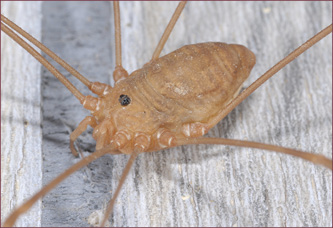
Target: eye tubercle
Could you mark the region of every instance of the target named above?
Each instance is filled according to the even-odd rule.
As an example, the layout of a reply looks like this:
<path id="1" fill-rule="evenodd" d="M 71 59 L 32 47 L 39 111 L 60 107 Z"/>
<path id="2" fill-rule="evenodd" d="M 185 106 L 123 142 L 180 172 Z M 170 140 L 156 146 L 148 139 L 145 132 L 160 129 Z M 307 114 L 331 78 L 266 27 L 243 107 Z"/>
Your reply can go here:
<path id="1" fill-rule="evenodd" d="M 127 95 L 122 94 L 121 96 L 120 94 L 119 101 L 122 106 L 126 106 L 130 104 L 131 102 L 130 96 L 129 98 Z"/>

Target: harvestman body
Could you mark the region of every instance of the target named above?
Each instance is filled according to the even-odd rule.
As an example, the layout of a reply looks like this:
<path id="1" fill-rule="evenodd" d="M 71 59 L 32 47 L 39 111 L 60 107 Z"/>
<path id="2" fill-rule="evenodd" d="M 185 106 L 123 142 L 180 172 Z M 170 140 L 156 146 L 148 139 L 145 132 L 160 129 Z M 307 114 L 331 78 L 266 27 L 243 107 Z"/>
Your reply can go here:
<path id="1" fill-rule="evenodd" d="M 237 94 L 242 83 L 247 77 L 255 62 L 253 54 L 242 46 L 229 46 L 219 43 L 208 43 L 196 45 L 186 46 L 160 59 L 154 59 L 139 70 L 127 76 L 118 60 L 117 67 L 115 73 L 115 80 L 119 82 L 114 88 L 100 83 L 93 83 L 89 85 L 92 91 L 98 94 L 101 98 L 83 97 L 68 84 L 85 108 L 93 111 L 94 118 L 88 117 L 80 124 L 78 128 L 71 136 L 71 148 L 74 155 L 76 153 L 72 143 L 88 124 L 95 128 L 93 136 L 97 140 L 96 149 L 102 149 L 100 156 L 108 151 L 116 149 L 124 153 L 132 154 L 129 164 L 121 181 L 122 184 L 132 162 L 138 152 L 151 151 L 183 144 L 194 143 L 219 143 L 223 142 L 216 139 L 188 140 L 188 138 L 200 136 L 204 134 L 220 120 L 221 116 L 225 116 L 229 111 L 222 112 L 215 106 L 226 107 Z M 217 73 L 224 76 L 224 81 L 232 80 L 240 71 L 244 78 L 236 78 L 237 83 L 230 83 L 234 86 L 230 91 L 222 86 L 216 87 L 213 82 L 221 79 L 216 77 Z M 193 73 L 202 71 L 202 76 L 209 82 L 206 87 L 200 87 L 199 82 L 195 82 L 197 75 L 190 78 L 186 84 L 186 76 L 187 71 Z M 168 99 L 157 101 L 158 96 L 152 96 L 157 99 L 145 104 L 145 99 L 140 97 L 155 95 L 157 91 Z M 293 153 L 291 151 L 271 146 L 253 145 L 252 146 Z M 165 65 L 172 66 L 173 74 L 168 75 L 163 72 L 169 69 L 164 67 Z M 196 67 L 195 72 L 190 71 L 194 68 L 186 68 L 186 65 L 194 62 Z M 149 123 L 155 123 L 155 125 L 142 124 L 142 119 L 146 119 L 149 115 Z M 219 64 L 223 59 L 233 60 L 228 63 Z M 187 62 L 185 66 L 179 65 L 183 61 Z M 242 145 L 238 141 L 230 144 Z M 184 102 L 190 107 L 182 107 Z M 331 162 L 325 160 L 328 167 Z M 149 103 L 155 104 L 152 109 Z M 217 55 L 209 55 L 216 51 Z M 226 97 L 220 97 L 224 92 Z M 309 161 L 314 159 L 309 155 Z M 142 86 L 140 91 L 135 89 Z M 116 191 L 114 199 L 118 195 Z M 204 64 L 202 59 L 207 60 Z M 119 51 L 117 57 L 121 56 Z M 324 160 L 318 162 L 323 164 Z M 171 116 L 172 121 L 168 122 Z M 7 23 L 6 19 L 1 19 Z M 156 81 L 152 80 L 155 76 Z M 104 100 L 105 96 L 109 98 Z M 330 27 L 327 32 L 331 31 Z M 169 110 L 173 111 L 168 114 Z M 176 111 L 177 115 L 173 115 Z"/>

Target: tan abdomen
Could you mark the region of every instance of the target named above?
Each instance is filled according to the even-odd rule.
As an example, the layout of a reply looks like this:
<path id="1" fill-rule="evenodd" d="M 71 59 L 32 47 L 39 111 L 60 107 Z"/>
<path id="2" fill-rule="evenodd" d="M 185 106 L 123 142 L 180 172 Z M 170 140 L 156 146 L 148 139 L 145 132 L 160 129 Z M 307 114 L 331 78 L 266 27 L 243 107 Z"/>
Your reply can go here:
<path id="1" fill-rule="evenodd" d="M 172 110 L 170 119 L 177 120 L 175 124 L 190 122 L 206 122 L 220 110 L 229 102 L 245 80 L 247 79 L 255 63 L 255 55 L 245 47 L 240 45 L 230 45 L 223 43 L 200 43 L 202 44 L 188 45 L 183 47 L 144 66 L 142 70 L 145 76 L 144 79 L 151 87 L 165 98 L 168 102 L 172 101 L 177 108 Z M 158 106 L 163 106 L 163 104 L 155 104 Z"/>

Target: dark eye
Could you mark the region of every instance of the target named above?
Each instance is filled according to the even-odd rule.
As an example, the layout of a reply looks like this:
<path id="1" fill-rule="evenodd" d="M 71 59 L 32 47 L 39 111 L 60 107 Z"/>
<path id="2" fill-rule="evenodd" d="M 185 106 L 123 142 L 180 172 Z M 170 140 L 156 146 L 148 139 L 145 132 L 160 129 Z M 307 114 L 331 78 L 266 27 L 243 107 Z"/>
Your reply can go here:
<path id="1" fill-rule="evenodd" d="M 122 95 L 124 94 L 120 95 L 119 100 L 119 101 L 122 106 L 126 106 L 130 104 L 131 100 L 127 95 Z"/>

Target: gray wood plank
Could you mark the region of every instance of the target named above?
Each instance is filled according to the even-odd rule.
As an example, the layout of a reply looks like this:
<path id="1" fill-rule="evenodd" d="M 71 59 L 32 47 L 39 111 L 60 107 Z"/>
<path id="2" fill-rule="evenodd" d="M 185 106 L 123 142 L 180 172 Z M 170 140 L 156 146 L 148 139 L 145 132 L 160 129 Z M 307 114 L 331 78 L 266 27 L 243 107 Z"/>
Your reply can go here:
<path id="1" fill-rule="evenodd" d="M 127 180 L 110 220 L 111 226 L 332 226 L 332 174 L 329 170 L 289 156 L 242 148 L 203 145 L 199 146 L 186 146 L 139 156 Z M 245 101 L 209 132 L 208 136 L 251 140 L 300 149 L 332 157 L 332 36 L 330 35 L 279 73 Z M 332 2 L 189 2 L 186 7 L 162 54 L 168 53 L 186 44 L 211 41 L 244 44 L 257 55 L 257 63 L 244 87 L 246 87 L 279 60 L 332 21 Z M 107 3 L 62 3 L 44 3 L 43 42 L 90 79 L 108 82 L 114 68 L 112 9 Z M 101 213 L 115 189 L 128 157 L 124 155 L 104 157 L 76 173 L 45 197 L 42 226 L 88 226 Z M 43 124 L 44 182 L 48 182 L 77 161 L 68 150 L 69 134 L 88 113 L 82 109 L 74 97 L 46 72 L 43 79 L 44 120 Z M 140 67 L 151 58 L 155 46 L 176 6 L 177 2 L 121 2 L 124 67 L 130 72 Z M 94 143 L 88 133 L 80 138 L 80 147 L 86 151 L 93 151 Z M 87 94 L 83 86 L 75 81 L 75 85 Z"/>
<path id="2" fill-rule="evenodd" d="M 8 216 L 9 212 L 41 188 L 42 184 L 42 161 L 41 100 L 41 95 L 40 91 L 41 79 L 41 73 L 40 64 L 34 60 L 34 58 L 1 31 L 1 221 Z M 28 3 L 6 2 L 1 2 L 1 12 L 12 20 L 19 24 L 38 39 L 41 37 L 41 2 Z M 17 226 L 40 226 L 41 218 L 41 202 L 38 202 L 32 209 L 18 220 Z"/>

